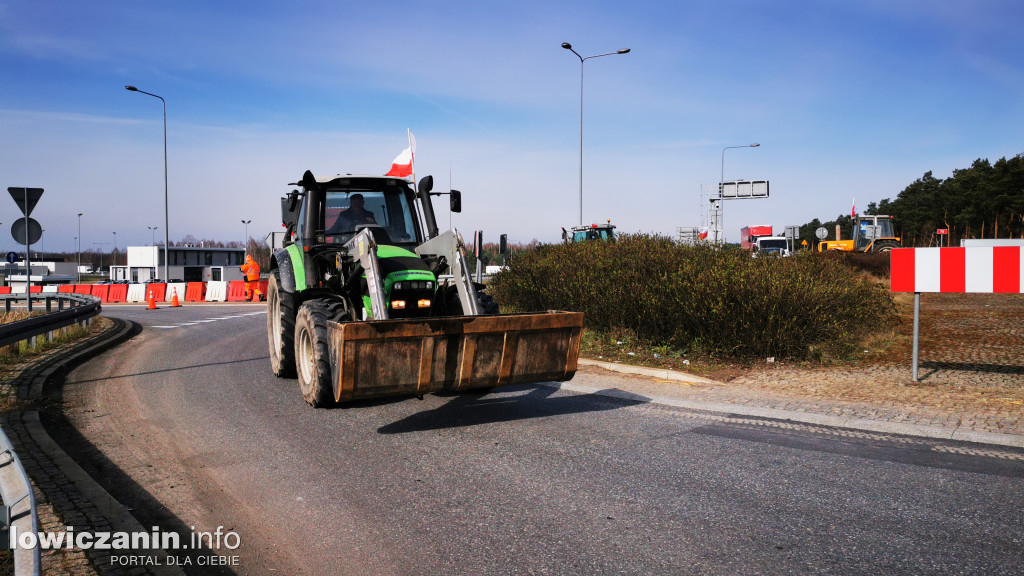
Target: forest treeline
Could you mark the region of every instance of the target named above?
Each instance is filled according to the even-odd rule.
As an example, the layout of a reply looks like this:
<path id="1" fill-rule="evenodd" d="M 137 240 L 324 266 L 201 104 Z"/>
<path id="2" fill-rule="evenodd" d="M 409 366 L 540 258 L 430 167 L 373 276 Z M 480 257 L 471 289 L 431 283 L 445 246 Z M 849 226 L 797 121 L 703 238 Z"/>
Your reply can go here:
<path id="1" fill-rule="evenodd" d="M 893 216 L 896 233 L 901 236 L 903 246 L 938 246 L 937 229 L 948 229 L 948 245 L 957 246 L 961 239 L 982 238 L 1024 238 L 1024 153 L 1010 158 L 1001 158 L 993 164 L 986 159 L 976 159 L 969 168 L 954 170 L 951 177 L 944 179 L 935 178 L 931 170 L 909 185 L 894 198 L 868 203 L 865 214 L 883 214 Z M 833 236 L 836 223 L 840 225 L 844 238 L 849 238 L 852 222 L 851 215 L 843 215 L 825 223 L 816 219 L 801 226 L 801 238 L 811 246 L 816 244 L 815 229 L 825 227 Z"/>

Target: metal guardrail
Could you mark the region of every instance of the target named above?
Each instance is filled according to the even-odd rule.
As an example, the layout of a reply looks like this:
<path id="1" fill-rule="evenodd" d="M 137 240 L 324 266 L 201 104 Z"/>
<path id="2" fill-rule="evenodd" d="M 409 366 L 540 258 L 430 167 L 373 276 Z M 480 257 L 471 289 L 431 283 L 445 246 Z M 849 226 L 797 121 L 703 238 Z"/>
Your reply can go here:
<path id="1" fill-rule="evenodd" d="M 8 531 L 3 534 L 10 540 L 10 528 L 17 525 L 19 534 L 30 531 L 34 534 L 39 534 L 39 522 L 34 490 L 25 470 L 5 433 L 0 428 L 0 456 L 7 455 L 9 459 L 0 463 L 0 496 L 3 500 L 6 524 Z M 13 546 L 14 566 L 16 575 L 30 574 L 36 576 L 41 575 L 41 549 L 37 539 L 33 539 L 34 547 L 30 550 L 24 550 L 15 542 L 11 542 Z M 23 503 L 27 499 L 27 511 Z"/>
<path id="2" fill-rule="evenodd" d="M 28 302 L 28 297 L 34 302 L 44 302 L 47 314 L 11 323 L 0 325 L 0 347 L 29 339 L 42 334 L 46 334 L 63 327 L 78 323 L 82 323 L 98 315 L 101 310 L 101 299 L 95 296 L 69 293 L 51 293 L 47 294 L 20 294 L 0 295 L 5 311 L 10 312 L 12 303 L 23 301 Z M 57 312 L 52 311 L 54 301 L 57 305 Z"/>

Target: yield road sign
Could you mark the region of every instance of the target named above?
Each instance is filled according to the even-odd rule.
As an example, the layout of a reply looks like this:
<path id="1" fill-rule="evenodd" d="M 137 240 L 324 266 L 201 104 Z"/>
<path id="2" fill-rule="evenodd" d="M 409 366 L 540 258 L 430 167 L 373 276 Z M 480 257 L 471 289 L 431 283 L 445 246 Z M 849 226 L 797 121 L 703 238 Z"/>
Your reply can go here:
<path id="1" fill-rule="evenodd" d="M 9 187 L 8 190 L 14 200 L 26 217 L 30 216 L 31 212 L 39 200 L 44 191 L 42 188 L 31 188 Z"/>

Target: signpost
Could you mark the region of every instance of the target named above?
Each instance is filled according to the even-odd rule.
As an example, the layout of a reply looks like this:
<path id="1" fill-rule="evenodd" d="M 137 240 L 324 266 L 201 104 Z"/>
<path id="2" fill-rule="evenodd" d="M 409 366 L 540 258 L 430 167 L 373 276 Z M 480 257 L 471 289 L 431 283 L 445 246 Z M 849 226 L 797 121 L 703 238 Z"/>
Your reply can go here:
<path id="1" fill-rule="evenodd" d="M 39 223 L 29 217 L 44 191 L 42 188 L 29 188 L 9 187 L 8 190 L 15 202 L 23 212 L 24 218 L 18 220 L 12 225 L 11 230 L 13 238 L 26 246 L 26 297 L 28 313 L 32 311 L 31 288 L 31 267 L 30 246 L 41 237 L 42 229 Z"/>
<path id="2" fill-rule="evenodd" d="M 942 236 L 946 236 L 946 240 L 945 245 L 948 246 L 948 233 L 949 233 L 948 229 L 937 229 L 936 233 L 939 237 L 939 247 L 943 247 L 943 241 Z"/>

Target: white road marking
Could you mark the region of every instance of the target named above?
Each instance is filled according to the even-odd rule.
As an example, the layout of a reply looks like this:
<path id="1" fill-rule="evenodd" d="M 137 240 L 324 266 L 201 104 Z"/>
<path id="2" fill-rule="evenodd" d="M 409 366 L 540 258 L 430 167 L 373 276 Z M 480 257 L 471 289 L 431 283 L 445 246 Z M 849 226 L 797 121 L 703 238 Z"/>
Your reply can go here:
<path id="1" fill-rule="evenodd" d="M 194 322 L 183 323 L 176 325 L 158 325 L 152 326 L 149 328 L 160 329 L 171 329 L 189 326 L 193 326 L 205 323 L 241 318 L 257 315 L 262 315 L 266 314 L 266 310 L 260 310 L 260 311 L 223 317 L 216 317 L 208 319 L 198 320 Z"/>

